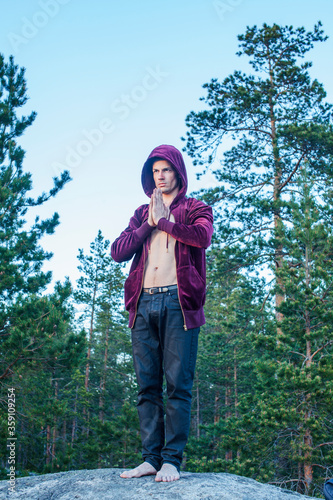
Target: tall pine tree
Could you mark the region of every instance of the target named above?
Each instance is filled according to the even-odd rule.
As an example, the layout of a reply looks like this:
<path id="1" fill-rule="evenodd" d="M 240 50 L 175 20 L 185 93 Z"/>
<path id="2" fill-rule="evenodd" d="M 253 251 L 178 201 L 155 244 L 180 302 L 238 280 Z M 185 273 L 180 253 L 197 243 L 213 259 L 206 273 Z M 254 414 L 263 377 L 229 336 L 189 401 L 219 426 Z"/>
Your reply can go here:
<path id="1" fill-rule="evenodd" d="M 247 28 L 245 34 L 239 36 L 240 47 L 239 56 L 245 55 L 250 58 L 251 71 L 248 75 L 237 71 L 220 82 L 216 78 L 203 86 L 208 92 L 202 100 L 206 106 L 205 110 L 191 113 L 185 118 L 188 129 L 185 150 L 204 171 L 211 167 L 219 186 L 205 190 L 204 199 L 215 207 L 219 215 L 219 230 L 226 245 L 237 241 L 243 245 L 246 255 L 244 264 L 274 264 L 276 279 L 278 270 L 283 264 L 283 254 L 279 234 L 285 218 L 290 192 L 294 187 L 300 170 L 306 160 L 311 171 L 316 173 L 316 189 L 320 189 L 328 176 L 332 176 L 332 156 L 333 150 L 332 127 L 332 106 L 325 102 L 326 94 L 322 84 L 310 77 L 309 71 L 311 63 L 301 61 L 316 42 L 322 42 L 326 40 L 320 22 L 308 33 L 304 28 L 282 27 L 277 25 Z M 283 282 L 275 295 L 277 320 L 282 320 L 280 307 L 284 299 Z M 221 150 L 225 151 L 220 166 L 218 162 Z M 225 149 L 232 141 L 232 149 Z"/>
<path id="2" fill-rule="evenodd" d="M 70 178 L 67 171 L 54 180 L 54 186 L 49 193 L 43 193 L 35 199 L 28 195 L 32 188 L 31 174 L 23 170 L 24 151 L 17 142 L 35 118 L 37 113 L 33 112 L 27 117 L 18 113 L 28 100 L 23 68 L 19 69 L 11 56 L 7 63 L 0 53 L 0 278 L 0 381 L 12 376 L 18 364 L 28 356 L 33 341 L 25 330 L 21 330 L 22 341 L 18 345 L 12 333 L 12 325 L 21 314 L 22 300 L 43 290 L 51 279 L 51 273 L 42 271 L 43 262 L 51 258 L 52 254 L 44 251 L 39 242 L 45 234 L 52 234 L 59 223 L 59 217 L 56 212 L 50 219 L 42 220 L 38 217 L 30 228 L 26 227 L 25 217 L 29 208 L 39 206 L 58 193 Z"/>

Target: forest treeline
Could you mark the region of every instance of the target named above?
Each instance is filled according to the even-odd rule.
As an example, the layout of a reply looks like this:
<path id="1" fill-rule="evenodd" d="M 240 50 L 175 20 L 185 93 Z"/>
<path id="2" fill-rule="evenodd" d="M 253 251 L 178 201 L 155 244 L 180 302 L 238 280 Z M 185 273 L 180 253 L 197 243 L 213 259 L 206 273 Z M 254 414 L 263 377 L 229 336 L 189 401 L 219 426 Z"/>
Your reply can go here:
<path id="1" fill-rule="evenodd" d="M 186 117 L 187 133 L 184 146 L 200 176 L 210 171 L 215 177 L 214 186 L 195 194 L 214 208 L 215 228 L 213 243 L 207 253 L 207 277 L 206 324 L 201 330 L 197 367 L 193 392 L 191 434 L 185 453 L 184 470 L 202 472 L 230 472 L 320 497 L 324 480 L 333 475 L 333 161 L 332 106 L 327 102 L 324 86 L 311 76 L 311 63 L 304 60 L 306 53 L 326 38 L 319 22 L 312 31 L 275 25 L 249 28 L 239 38 L 239 56 L 250 58 L 249 74 L 236 71 L 221 81 L 214 79 L 203 85 L 202 110 L 192 112 Z M 28 195 L 32 187 L 31 175 L 23 170 L 24 154 L 17 140 L 33 122 L 36 114 L 18 116 L 28 97 L 23 69 L 0 56 L 0 386 L 1 477 L 5 479 L 8 469 L 6 445 L 8 434 L 8 391 L 14 389 L 16 399 L 17 475 L 99 467 L 131 467 L 141 460 L 139 427 L 135 404 L 137 388 L 131 358 L 130 332 L 123 303 L 124 268 L 110 259 L 110 243 L 99 230 L 87 253 L 80 249 L 78 255 L 80 278 L 76 284 L 57 282 L 52 293 L 44 293 L 53 276 L 43 271 L 43 263 L 52 257 L 39 244 L 45 234 L 53 234 L 59 222 L 58 214 L 44 221 L 37 218 L 28 230 L 24 221 L 28 209 L 44 204 L 71 180 L 68 171 L 54 179 L 54 188 L 35 199 Z"/>

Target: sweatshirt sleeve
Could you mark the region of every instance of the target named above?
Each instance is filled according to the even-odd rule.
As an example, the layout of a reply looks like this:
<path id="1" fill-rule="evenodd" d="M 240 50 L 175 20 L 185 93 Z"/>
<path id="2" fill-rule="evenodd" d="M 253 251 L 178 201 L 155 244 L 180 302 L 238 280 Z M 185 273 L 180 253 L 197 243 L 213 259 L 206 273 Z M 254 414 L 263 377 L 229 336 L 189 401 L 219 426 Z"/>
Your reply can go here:
<path id="1" fill-rule="evenodd" d="M 211 207 L 197 200 L 194 208 L 189 211 L 188 216 L 189 224 L 178 223 L 178 222 L 173 223 L 165 218 L 161 218 L 158 223 L 157 228 L 169 234 L 177 240 L 187 245 L 202 248 L 208 248 L 211 242 L 213 231 L 213 216 Z"/>
<path id="2" fill-rule="evenodd" d="M 142 246 L 145 240 L 155 228 L 148 224 L 147 220 L 142 223 L 142 211 L 140 206 L 134 214 L 130 221 L 128 226 L 112 244 L 111 247 L 111 257 L 117 262 L 122 262 L 130 260 L 133 256 Z"/>

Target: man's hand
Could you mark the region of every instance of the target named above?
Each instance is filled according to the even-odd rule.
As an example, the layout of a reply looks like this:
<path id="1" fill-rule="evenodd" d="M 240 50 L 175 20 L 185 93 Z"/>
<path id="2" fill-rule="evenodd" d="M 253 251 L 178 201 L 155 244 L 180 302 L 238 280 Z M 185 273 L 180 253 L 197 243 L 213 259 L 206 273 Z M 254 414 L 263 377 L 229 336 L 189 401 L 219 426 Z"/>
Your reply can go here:
<path id="1" fill-rule="evenodd" d="M 149 211 L 148 222 L 151 226 L 157 226 L 158 222 L 161 218 L 169 218 L 169 209 L 164 203 L 161 189 L 155 188 L 152 195 L 151 200 L 149 207 Z"/>

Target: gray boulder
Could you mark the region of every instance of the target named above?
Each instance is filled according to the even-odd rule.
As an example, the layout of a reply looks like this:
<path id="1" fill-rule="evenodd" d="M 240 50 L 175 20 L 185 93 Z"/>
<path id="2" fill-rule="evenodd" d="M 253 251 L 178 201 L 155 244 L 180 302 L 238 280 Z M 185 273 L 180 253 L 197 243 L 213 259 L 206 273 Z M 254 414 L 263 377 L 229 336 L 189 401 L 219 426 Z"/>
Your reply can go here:
<path id="1" fill-rule="evenodd" d="M 41 500 L 141 500 L 235 500 L 305 500 L 311 497 L 302 495 L 267 484 L 262 484 L 252 479 L 225 473 L 198 473 L 182 472 L 180 481 L 167 483 L 155 482 L 154 476 L 150 476 L 136 479 L 123 479 L 118 476 L 124 469 L 98 469 L 96 470 L 84 470 L 65 472 L 20 478 L 16 480 L 14 493 L 8 491 L 9 481 L 0 481 L 0 499 Z"/>

